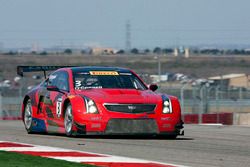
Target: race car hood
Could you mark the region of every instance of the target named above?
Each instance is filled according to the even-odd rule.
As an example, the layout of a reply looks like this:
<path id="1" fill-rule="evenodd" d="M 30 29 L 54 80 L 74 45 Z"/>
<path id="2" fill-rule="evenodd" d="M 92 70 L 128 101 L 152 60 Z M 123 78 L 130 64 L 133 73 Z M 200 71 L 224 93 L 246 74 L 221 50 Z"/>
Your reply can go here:
<path id="1" fill-rule="evenodd" d="M 161 95 L 156 93 L 149 90 L 145 90 L 127 89 L 92 89 L 90 90 L 85 90 L 77 91 L 78 94 L 90 98 L 96 102 L 99 103 L 150 103 L 155 104 L 162 100 Z"/>

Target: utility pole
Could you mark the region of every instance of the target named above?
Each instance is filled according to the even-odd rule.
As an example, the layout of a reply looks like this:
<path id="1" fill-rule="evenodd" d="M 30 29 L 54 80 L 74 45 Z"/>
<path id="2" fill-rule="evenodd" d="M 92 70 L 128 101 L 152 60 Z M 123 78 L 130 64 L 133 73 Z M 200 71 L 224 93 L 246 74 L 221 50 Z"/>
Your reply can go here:
<path id="1" fill-rule="evenodd" d="M 129 52 L 131 49 L 131 25 L 129 19 L 126 23 L 126 37 L 125 41 L 126 39 L 125 44 L 126 46 L 125 47 L 127 52 Z"/>
<path id="2" fill-rule="evenodd" d="M 204 100 L 203 102 L 204 98 L 204 88 L 206 88 L 206 85 L 201 85 L 200 90 L 200 107 L 198 115 L 198 123 L 201 124 L 202 124 L 203 120 L 202 121 L 202 116 L 204 113 Z"/>
<path id="3" fill-rule="evenodd" d="M 2 103 L 2 93 L 0 88 L 0 118 L 4 117 L 3 116 L 3 112 Z"/>
<path id="4" fill-rule="evenodd" d="M 160 55 L 157 56 L 158 64 L 158 72 L 159 84 L 161 83 L 161 64 Z"/>
<path id="5" fill-rule="evenodd" d="M 181 100 L 181 104 L 182 118 L 184 121 L 184 113 L 187 111 L 183 108 L 185 108 L 184 105 L 185 105 L 184 101 L 185 103 L 184 99 L 185 101 L 184 96 L 184 92 L 185 88 L 189 85 L 189 83 L 185 83 L 181 88 L 181 95 L 180 93 Z"/>

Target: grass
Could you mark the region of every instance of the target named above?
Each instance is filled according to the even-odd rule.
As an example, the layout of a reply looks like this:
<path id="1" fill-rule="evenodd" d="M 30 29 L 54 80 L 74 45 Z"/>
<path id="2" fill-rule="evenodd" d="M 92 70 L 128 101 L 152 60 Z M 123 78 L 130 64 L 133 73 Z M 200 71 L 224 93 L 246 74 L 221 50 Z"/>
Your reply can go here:
<path id="1" fill-rule="evenodd" d="M 67 167 L 95 167 L 92 165 L 87 165 L 78 163 L 70 162 L 62 160 L 58 160 L 47 158 L 29 155 L 22 154 L 18 153 L 2 151 L 0 151 L 0 167 L 50 167 L 54 166 Z"/>

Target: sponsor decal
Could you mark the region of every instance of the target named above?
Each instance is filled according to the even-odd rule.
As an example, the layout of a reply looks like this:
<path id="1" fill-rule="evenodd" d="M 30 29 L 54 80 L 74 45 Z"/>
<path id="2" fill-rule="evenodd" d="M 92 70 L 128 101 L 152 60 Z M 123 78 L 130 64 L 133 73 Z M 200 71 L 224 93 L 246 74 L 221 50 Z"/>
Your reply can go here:
<path id="1" fill-rule="evenodd" d="M 91 117 L 90 120 L 94 121 L 98 121 L 102 120 L 102 117 Z"/>
<path id="2" fill-rule="evenodd" d="M 101 86 L 82 86 L 80 87 L 75 87 L 75 90 L 90 89 L 99 89 L 103 87 Z"/>
<path id="3" fill-rule="evenodd" d="M 172 120 L 171 117 L 162 117 L 161 120 L 164 121 L 171 121 Z"/>
<path id="4" fill-rule="evenodd" d="M 121 75 L 133 75 L 130 73 L 118 73 Z"/>
<path id="5" fill-rule="evenodd" d="M 115 71 L 90 71 L 90 75 L 119 75 L 119 73 Z"/>
<path id="6" fill-rule="evenodd" d="M 171 124 L 163 124 L 162 127 L 165 128 L 170 128 L 171 126 Z"/>
<path id="7" fill-rule="evenodd" d="M 87 82 L 86 83 L 82 81 L 78 80 L 75 81 L 75 90 L 90 89 L 98 88 L 102 88 L 102 86 L 98 85 L 98 81 L 97 78 L 88 78 Z"/>
<path id="8" fill-rule="evenodd" d="M 101 124 L 99 123 L 93 123 L 92 125 L 91 123 L 91 128 L 100 128 L 101 126 Z"/>

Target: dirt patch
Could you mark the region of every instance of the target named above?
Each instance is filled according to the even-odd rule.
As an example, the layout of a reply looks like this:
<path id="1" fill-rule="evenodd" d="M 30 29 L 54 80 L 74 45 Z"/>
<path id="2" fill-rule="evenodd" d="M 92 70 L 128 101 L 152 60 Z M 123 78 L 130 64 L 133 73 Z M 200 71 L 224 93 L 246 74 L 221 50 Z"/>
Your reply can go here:
<path id="1" fill-rule="evenodd" d="M 140 73 L 156 74 L 158 69 L 158 64 L 157 60 L 154 55 L 105 55 L 101 56 L 83 55 L 48 55 L 44 56 L 38 55 L 0 55 L 0 79 L 13 79 L 14 76 L 16 76 L 16 65 L 63 65 L 86 66 L 114 66 L 130 68 L 134 70 L 135 72 Z M 181 57 L 165 56 L 161 56 L 161 60 L 162 74 L 168 72 L 181 73 L 195 77 L 204 78 L 217 75 L 221 75 L 231 73 L 243 73 L 250 74 L 250 56 L 192 56 L 188 59 Z"/>

